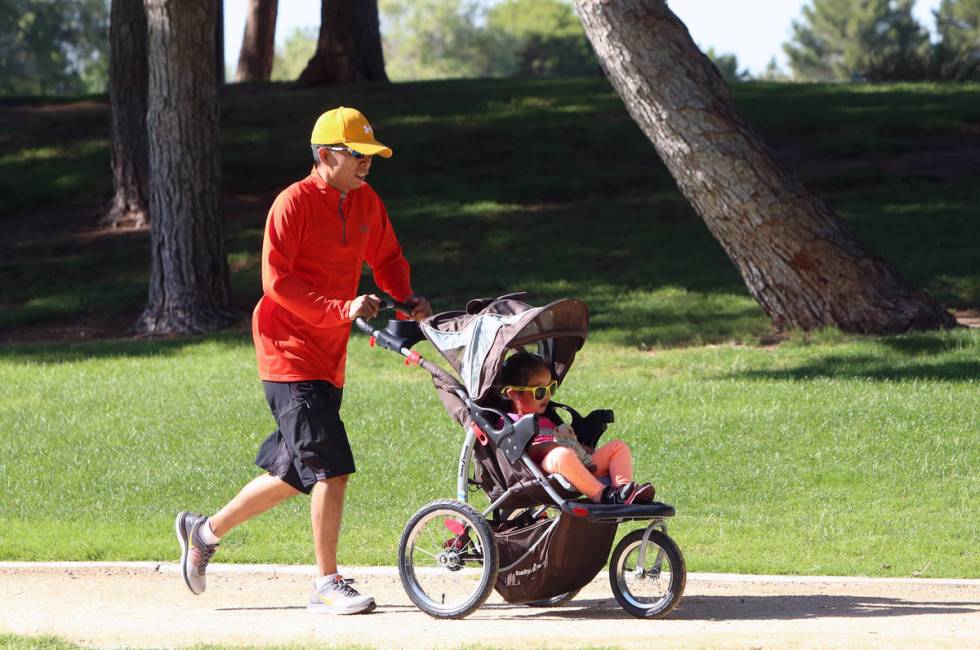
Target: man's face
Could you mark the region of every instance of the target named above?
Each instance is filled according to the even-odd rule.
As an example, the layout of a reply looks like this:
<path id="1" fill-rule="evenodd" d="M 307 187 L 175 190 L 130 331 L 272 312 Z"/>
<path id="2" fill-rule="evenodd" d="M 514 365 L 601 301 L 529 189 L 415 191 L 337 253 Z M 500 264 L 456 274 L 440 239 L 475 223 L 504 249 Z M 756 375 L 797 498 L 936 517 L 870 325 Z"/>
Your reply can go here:
<path id="1" fill-rule="evenodd" d="M 342 192 L 350 191 L 361 186 L 368 174 L 372 163 L 373 156 L 364 156 L 356 159 L 348 150 L 337 150 L 323 148 L 320 155 L 326 170 L 324 180 L 333 187 Z"/>

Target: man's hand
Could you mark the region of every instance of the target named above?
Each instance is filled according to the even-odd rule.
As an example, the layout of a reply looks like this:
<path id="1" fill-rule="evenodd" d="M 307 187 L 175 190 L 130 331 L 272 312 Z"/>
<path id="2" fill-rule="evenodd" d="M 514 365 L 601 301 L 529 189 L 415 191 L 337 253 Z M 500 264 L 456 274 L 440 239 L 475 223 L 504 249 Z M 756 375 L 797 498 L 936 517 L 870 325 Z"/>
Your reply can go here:
<path id="1" fill-rule="evenodd" d="M 413 309 L 410 315 L 413 320 L 420 321 L 432 315 L 431 307 L 426 298 L 412 293 L 406 300 L 406 304 L 411 305 Z"/>
<path id="2" fill-rule="evenodd" d="M 370 320 L 375 317 L 378 313 L 380 305 L 380 298 L 373 294 L 356 296 L 350 303 L 348 317 L 352 320 L 362 317 Z"/>

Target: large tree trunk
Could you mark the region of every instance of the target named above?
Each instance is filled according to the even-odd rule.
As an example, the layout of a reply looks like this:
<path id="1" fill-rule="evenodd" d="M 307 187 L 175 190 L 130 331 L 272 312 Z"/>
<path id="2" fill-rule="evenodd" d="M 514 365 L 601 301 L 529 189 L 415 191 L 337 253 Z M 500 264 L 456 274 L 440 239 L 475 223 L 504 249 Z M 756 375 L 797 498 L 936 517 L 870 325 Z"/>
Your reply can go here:
<path id="1" fill-rule="evenodd" d="M 250 0 L 248 14 L 237 68 L 236 82 L 266 81 L 270 79 L 273 65 L 275 50 L 274 42 L 278 0 Z"/>
<path id="2" fill-rule="evenodd" d="M 138 330 L 149 334 L 198 333 L 223 327 L 231 322 L 229 272 L 225 255 L 219 207 L 220 172 L 219 168 L 217 79 L 214 59 L 216 3 L 196 0 L 147 0 L 149 55 L 149 100 L 148 111 L 151 230 L 151 271 L 148 303 L 136 326 Z"/>
<path id="3" fill-rule="evenodd" d="M 608 76 L 634 119 L 652 142 L 682 191 L 738 268 L 751 293 L 779 328 L 796 327 L 807 331 L 830 325 L 849 332 L 886 334 L 956 325 L 954 319 L 943 307 L 905 281 L 891 264 L 873 254 L 824 202 L 809 193 L 775 158 L 763 142 L 735 113 L 725 82 L 710 61 L 698 50 L 685 27 L 662 0 L 574 0 L 588 36 Z"/>
<path id="4" fill-rule="evenodd" d="M 321 23 L 316 51 L 299 77 L 299 82 L 308 85 L 334 85 L 367 82 L 387 82 L 380 33 L 377 0 L 321 0 Z"/>
<path id="5" fill-rule="evenodd" d="M 149 224 L 147 193 L 148 158 L 146 126 L 147 90 L 147 28 L 143 0 L 112 0 L 110 14 L 109 93 L 110 103 L 111 155 L 115 192 L 102 223 L 115 227 L 143 227 Z"/>

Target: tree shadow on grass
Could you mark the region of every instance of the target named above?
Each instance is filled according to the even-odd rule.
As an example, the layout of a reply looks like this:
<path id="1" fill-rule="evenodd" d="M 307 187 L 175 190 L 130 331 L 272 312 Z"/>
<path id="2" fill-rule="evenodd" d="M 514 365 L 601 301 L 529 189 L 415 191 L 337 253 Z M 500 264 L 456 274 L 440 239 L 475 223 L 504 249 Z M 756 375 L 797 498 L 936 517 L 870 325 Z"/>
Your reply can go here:
<path id="1" fill-rule="evenodd" d="M 818 378 L 853 379 L 862 379 L 880 381 L 913 380 L 951 381 L 963 381 L 974 380 L 980 376 L 980 360 L 954 360 L 939 362 L 905 363 L 897 365 L 870 355 L 854 356 L 843 356 L 833 355 L 792 368 L 775 370 L 747 370 L 730 374 L 734 378 L 769 380 L 810 380 Z"/>
<path id="2" fill-rule="evenodd" d="M 862 618 L 977 613 L 980 609 L 977 602 L 924 602 L 882 597 L 820 594 L 816 595 L 727 596 L 707 595 L 690 596 L 682 598 L 676 609 L 665 617 L 670 620 L 714 621 L 759 620 L 810 620 L 824 618 Z M 574 600 L 564 607 L 544 609 L 533 614 L 508 616 L 505 610 L 520 606 L 495 604 L 486 606 L 502 613 L 495 617 L 503 620 L 576 619 L 632 619 L 631 615 L 621 608 L 615 598 L 587 600 Z"/>
<path id="3" fill-rule="evenodd" d="M 223 348 L 233 348 L 251 344 L 251 337 L 245 332 L 223 332 L 205 336 L 172 338 L 168 339 L 143 339 L 105 340 L 76 343 L 19 343 L 0 346 L 0 360 L 22 364 L 66 364 L 95 359 L 112 359 L 165 357 L 178 355 L 188 347 L 205 344 L 216 345 Z"/>

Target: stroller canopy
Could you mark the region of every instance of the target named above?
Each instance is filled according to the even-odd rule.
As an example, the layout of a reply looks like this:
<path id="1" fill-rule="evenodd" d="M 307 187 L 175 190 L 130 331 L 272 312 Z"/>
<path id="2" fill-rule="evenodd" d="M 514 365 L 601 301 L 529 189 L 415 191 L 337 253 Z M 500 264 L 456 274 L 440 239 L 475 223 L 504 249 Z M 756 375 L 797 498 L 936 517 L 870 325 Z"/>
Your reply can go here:
<path id="1" fill-rule="evenodd" d="M 587 337 L 589 320 L 588 309 L 584 302 L 572 299 L 559 300 L 541 307 L 534 307 L 514 298 L 502 297 L 494 300 L 476 300 L 469 303 L 466 310 L 440 313 L 423 321 L 421 331 L 449 362 L 460 377 L 470 398 L 479 401 L 489 392 L 495 383 L 508 349 L 539 343 L 539 350 L 551 365 L 557 381 L 561 382 Z"/>

